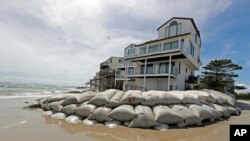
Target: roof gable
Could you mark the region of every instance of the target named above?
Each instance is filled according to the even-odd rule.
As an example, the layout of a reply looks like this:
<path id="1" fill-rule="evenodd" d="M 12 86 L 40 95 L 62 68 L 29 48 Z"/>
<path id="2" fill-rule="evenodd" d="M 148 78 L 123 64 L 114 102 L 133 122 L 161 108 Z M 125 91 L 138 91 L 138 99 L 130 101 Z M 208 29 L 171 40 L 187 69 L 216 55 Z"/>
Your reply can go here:
<path id="1" fill-rule="evenodd" d="M 179 19 L 190 20 L 194 27 L 199 37 L 200 37 L 200 33 L 193 19 L 193 18 L 179 17 L 172 17 L 172 18 L 163 24 L 159 27 L 156 29 L 158 30 L 162 27 L 168 23 L 172 20 L 175 19 Z"/>

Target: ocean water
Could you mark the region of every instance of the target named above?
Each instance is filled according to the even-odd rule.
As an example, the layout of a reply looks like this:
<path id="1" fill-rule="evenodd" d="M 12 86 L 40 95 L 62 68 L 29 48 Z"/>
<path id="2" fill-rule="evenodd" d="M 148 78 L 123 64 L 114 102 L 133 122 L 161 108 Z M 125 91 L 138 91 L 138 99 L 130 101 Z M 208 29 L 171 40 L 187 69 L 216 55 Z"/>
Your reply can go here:
<path id="1" fill-rule="evenodd" d="M 41 97 L 53 95 L 67 92 L 72 90 L 75 88 L 63 86 L 48 85 L 40 84 L 20 84 L 8 83 L 0 82 L 0 98 L 9 98 L 34 97 Z"/>

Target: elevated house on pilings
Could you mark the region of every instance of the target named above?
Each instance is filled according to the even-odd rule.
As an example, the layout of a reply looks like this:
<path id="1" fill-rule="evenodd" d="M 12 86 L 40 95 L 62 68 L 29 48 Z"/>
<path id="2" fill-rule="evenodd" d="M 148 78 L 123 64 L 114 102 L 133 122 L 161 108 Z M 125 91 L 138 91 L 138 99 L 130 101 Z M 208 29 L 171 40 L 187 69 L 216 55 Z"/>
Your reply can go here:
<path id="1" fill-rule="evenodd" d="M 124 49 L 124 57 L 120 59 L 119 64 L 115 69 L 115 86 L 123 89 L 124 90 L 135 89 L 139 89 L 144 91 L 149 90 L 162 90 L 166 91 L 175 90 L 183 90 L 190 89 L 197 80 L 195 76 L 195 71 L 199 69 L 202 64 L 200 57 L 201 47 L 201 38 L 200 33 L 193 19 L 191 18 L 173 17 L 158 28 L 157 27 L 158 34 L 158 38 L 154 40 L 151 40 L 141 44 L 132 44 Z"/>

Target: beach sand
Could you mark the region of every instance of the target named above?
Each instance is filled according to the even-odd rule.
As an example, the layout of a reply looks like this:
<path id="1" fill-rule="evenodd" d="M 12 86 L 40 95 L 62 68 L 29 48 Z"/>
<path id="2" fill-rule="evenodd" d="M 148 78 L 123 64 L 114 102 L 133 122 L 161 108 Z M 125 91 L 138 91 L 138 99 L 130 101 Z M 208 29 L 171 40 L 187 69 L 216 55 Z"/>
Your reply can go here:
<path id="1" fill-rule="evenodd" d="M 146 129 L 134 129 L 121 126 L 111 129 L 103 125 L 99 124 L 91 126 L 87 126 L 81 123 L 77 124 L 72 124 L 68 123 L 63 120 L 55 120 L 47 116 L 43 116 L 41 110 L 25 110 L 21 108 L 26 105 L 25 101 L 31 102 L 35 100 L 34 98 L 18 98 L 14 99 L 0 99 L 0 141 L 67 141 L 71 140 L 78 141 L 88 140 L 89 141 L 154 141 L 201 141 L 229 141 L 229 124 L 250 124 L 250 101 L 239 101 L 238 104 L 241 108 L 243 108 L 241 116 L 234 116 L 227 120 L 214 123 L 199 127 L 190 127 L 182 129 L 170 129 L 164 132 L 154 130 Z"/>

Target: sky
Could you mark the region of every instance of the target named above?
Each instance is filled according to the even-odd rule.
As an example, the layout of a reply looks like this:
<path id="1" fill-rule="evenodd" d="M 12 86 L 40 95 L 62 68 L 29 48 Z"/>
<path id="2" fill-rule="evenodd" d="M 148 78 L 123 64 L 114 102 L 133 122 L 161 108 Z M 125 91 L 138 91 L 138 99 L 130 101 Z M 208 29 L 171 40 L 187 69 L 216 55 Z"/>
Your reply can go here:
<path id="1" fill-rule="evenodd" d="M 249 10 L 250 1 L 246 0 L 235 1 L 231 0 L 151 0 L 90 0 L 92 1 L 74 0 L 0 0 L 0 81 L 4 81 L 20 83 L 41 83 L 61 85 L 71 85 L 75 86 L 84 85 L 86 81 L 93 77 L 99 69 L 99 64 L 111 56 L 123 56 L 124 48 L 133 43 L 137 44 L 157 38 L 157 28 L 172 17 L 190 17 L 194 19 L 201 33 L 202 45 L 202 51 L 201 58 L 204 65 L 214 59 L 220 59 L 224 58 L 231 59 L 236 63 L 242 66 L 243 70 L 236 72 L 240 74 L 236 81 L 237 84 L 243 84 L 250 87 L 250 75 L 249 71 L 250 67 L 250 30 L 249 26 L 250 21 Z"/>

